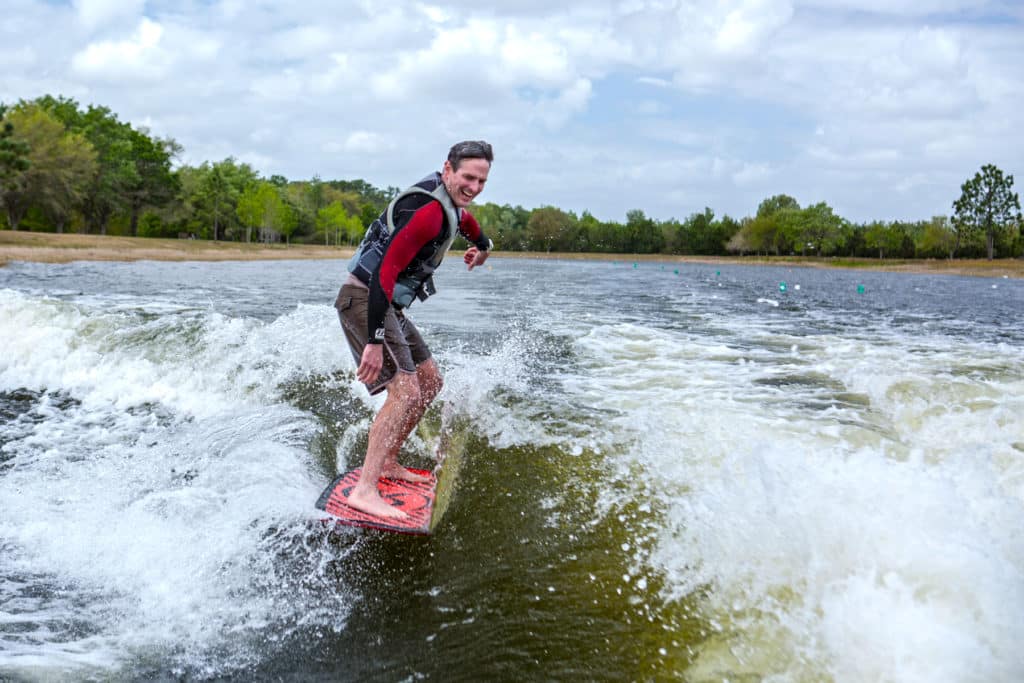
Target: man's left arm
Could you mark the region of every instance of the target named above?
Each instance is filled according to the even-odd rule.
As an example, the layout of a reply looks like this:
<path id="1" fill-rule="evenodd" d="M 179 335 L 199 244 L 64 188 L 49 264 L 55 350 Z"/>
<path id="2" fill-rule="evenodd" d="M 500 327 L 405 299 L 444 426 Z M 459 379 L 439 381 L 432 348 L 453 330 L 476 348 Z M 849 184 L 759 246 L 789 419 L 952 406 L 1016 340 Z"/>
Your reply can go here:
<path id="1" fill-rule="evenodd" d="M 477 221 L 468 210 L 464 210 L 458 231 L 469 241 L 473 244 L 464 254 L 464 261 L 467 265 L 469 270 L 484 263 L 489 256 L 493 243 L 483 233 Z"/>

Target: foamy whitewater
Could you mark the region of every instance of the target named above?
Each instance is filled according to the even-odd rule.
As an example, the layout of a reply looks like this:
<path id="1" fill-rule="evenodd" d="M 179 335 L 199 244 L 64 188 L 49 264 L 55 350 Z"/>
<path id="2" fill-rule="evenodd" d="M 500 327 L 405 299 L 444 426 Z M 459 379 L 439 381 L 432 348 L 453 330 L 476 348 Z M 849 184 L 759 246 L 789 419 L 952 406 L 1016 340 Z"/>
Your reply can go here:
<path id="1" fill-rule="evenodd" d="M 312 504 L 337 470 L 360 465 L 370 418 L 379 404 L 359 386 L 331 303 L 343 276 L 343 261 L 242 264 L 9 264 L 0 277 L 0 680 L 200 679 L 358 680 L 377 670 L 390 679 L 981 681 L 1024 681 L 1024 405 L 1024 282 L 1014 280 L 758 267 L 495 259 L 470 274 L 452 259 L 437 277 L 440 294 L 410 310 L 446 374 L 446 389 L 402 458 L 426 462 L 444 431 L 465 449 L 464 471 L 438 534 L 427 540 L 328 530 Z"/>

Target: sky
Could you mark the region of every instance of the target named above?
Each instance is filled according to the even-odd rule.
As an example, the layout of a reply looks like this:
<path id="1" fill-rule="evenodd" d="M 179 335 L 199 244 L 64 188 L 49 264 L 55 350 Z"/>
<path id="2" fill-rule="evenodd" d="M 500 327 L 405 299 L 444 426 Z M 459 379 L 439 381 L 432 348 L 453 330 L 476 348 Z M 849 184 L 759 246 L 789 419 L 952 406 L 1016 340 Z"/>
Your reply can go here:
<path id="1" fill-rule="evenodd" d="M 276 173 L 292 180 L 361 178 L 379 187 L 406 186 L 441 166 L 452 142 L 484 138 L 494 146 L 495 159 L 482 200 L 533 208 L 550 205 L 619 222 L 633 208 L 659 220 L 684 218 L 709 206 L 717 215 L 752 216 L 763 199 L 784 192 L 804 206 L 824 201 L 849 221 L 916 220 L 950 214 L 961 184 L 990 162 L 1009 174 L 1024 175 L 1024 0 L 678 0 L 474 2 L 451 0 L 443 4 L 388 0 L 290 2 L 162 0 L 5 0 L 0 30 L 0 103 L 52 94 L 108 107 L 122 120 L 183 145 L 178 163 L 194 165 L 234 156 L 267 177 Z"/>

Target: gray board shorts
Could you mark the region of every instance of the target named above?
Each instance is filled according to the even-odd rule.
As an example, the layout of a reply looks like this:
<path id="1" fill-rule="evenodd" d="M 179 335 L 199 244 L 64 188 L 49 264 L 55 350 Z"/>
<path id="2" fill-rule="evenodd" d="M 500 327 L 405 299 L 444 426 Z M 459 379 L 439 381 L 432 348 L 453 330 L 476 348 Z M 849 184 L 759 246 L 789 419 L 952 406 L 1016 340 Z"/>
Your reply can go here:
<path id="1" fill-rule="evenodd" d="M 389 306 L 384 321 L 385 334 L 382 370 L 374 382 L 365 384 L 370 394 L 374 395 L 385 389 L 398 372 L 415 373 L 417 366 L 433 356 L 413 322 L 393 306 Z M 367 333 L 368 301 L 369 289 L 351 284 L 345 284 L 341 288 L 335 302 L 342 328 L 357 367 L 368 339 Z"/>

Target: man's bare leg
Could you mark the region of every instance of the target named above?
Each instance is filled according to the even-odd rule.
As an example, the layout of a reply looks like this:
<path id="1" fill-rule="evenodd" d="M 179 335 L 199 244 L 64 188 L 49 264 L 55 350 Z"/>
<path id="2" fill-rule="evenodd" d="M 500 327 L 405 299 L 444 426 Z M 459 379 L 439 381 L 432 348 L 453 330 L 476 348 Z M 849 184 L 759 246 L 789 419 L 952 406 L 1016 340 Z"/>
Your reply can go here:
<path id="1" fill-rule="evenodd" d="M 387 454 L 382 471 L 385 477 L 418 483 L 423 483 L 431 481 L 431 477 L 415 474 L 397 462 L 397 457 L 401 446 L 405 441 L 422 418 L 429 406 L 440 392 L 443 385 L 443 380 L 438 367 L 433 358 L 429 358 L 417 366 L 416 373 L 420 398 L 412 410 L 407 413 L 405 422 L 402 426 L 402 437 Z"/>
<path id="2" fill-rule="evenodd" d="M 420 401 L 419 383 L 415 374 L 399 372 L 387 386 L 387 399 L 371 425 L 367 452 L 359 480 L 348 497 L 347 504 L 364 512 L 387 518 L 406 518 L 407 514 L 391 505 L 380 496 L 377 485 L 390 452 L 397 452 L 408 433 L 405 429 L 409 413 L 415 412 Z"/>

